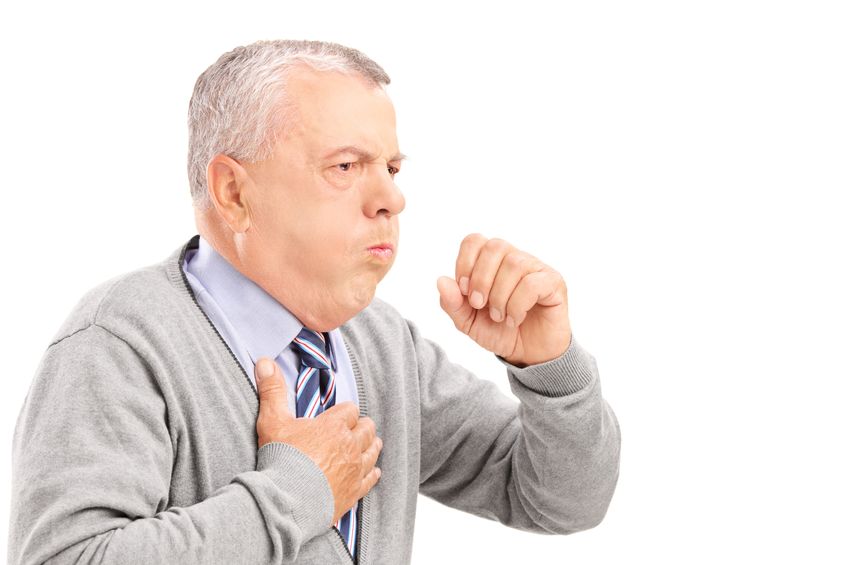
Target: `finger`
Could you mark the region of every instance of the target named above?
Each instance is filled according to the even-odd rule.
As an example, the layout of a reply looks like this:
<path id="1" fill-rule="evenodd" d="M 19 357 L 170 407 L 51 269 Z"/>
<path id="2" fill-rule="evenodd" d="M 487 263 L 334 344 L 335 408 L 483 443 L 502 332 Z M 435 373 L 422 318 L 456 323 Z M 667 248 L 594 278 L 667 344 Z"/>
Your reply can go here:
<path id="1" fill-rule="evenodd" d="M 345 401 L 335 405 L 323 412 L 319 417 L 332 417 L 341 419 L 344 422 L 348 429 L 354 429 L 359 421 L 359 410 L 353 402 L 349 401 Z"/>
<path id="2" fill-rule="evenodd" d="M 362 467 L 363 475 L 366 475 L 375 466 L 383 445 L 382 440 L 376 436 L 370 447 L 362 453 Z"/>
<path id="3" fill-rule="evenodd" d="M 487 241 L 480 251 L 471 273 L 469 287 L 469 304 L 476 309 L 481 309 L 486 305 L 494 279 L 505 256 L 515 248 L 502 239 L 494 238 Z"/>
<path id="4" fill-rule="evenodd" d="M 560 291 L 563 284 L 562 277 L 555 271 L 541 271 L 528 274 L 520 281 L 508 302 L 506 310 L 508 315 L 515 321 L 515 325 L 520 325 L 526 317 L 526 313 L 536 305 L 551 306 L 560 304 L 565 300 Z"/>
<path id="5" fill-rule="evenodd" d="M 278 418 L 287 419 L 294 418 L 288 407 L 287 387 L 281 370 L 275 361 L 267 357 L 262 357 L 257 362 L 254 367 L 259 399 L 259 414 L 272 414 Z"/>
<path id="6" fill-rule="evenodd" d="M 463 297 L 459 288 L 455 280 L 444 276 L 437 279 L 437 285 L 440 296 L 440 306 L 451 318 L 458 329 L 463 332 L 467 333 L 468 329 L 473 321 L 474 310 L 467 301 Z"/>
<path id="7" fill-rule="evenodd" d="M 483 246 L 488 240 L 482 235 L 478 233 L 472 233 L 465 237 L 461 243 L 455 267 L 455 279 L 460 289 L 462 295 L 468 295 L 471 274 L 478 255 Z"/>
<path id="8" fill-rule="evenodd" d="M 374 467 L 362 480 L 360 491 L 358 496 L 358 500 L 362 498 L 375 486 L 381 475 L 381 469 L 378 467 Z"/>
<path id="9" fill-rule="evenodd" d="M 360 451 L 362 452 L 366 451 L 373 442 L 376 436 L 376 427 L 372 419 L 368 417 L 361 417 L 353 431 L 360 447 Z"/>
<path id="10" fill-rule="evenodd" d="M 544 264 L 533 256 L 513 248 L 503 259 L 492 283 L 487 301 L 489 316 L 494 322 L 508 321 L 510 326 L 514 328 L 514 320 L 505 311 L 510 298 L 520 282 L 527 274 L 544 270 Z"/>

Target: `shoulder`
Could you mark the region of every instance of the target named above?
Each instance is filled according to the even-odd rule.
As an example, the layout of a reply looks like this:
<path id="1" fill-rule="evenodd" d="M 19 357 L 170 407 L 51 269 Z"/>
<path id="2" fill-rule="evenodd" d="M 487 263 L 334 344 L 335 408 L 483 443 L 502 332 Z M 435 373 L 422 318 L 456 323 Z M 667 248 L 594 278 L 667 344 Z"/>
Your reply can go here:
<path id="1" fill-rule="evenodd" d="M 163 261 L 119 275 L 98 284 L 83 295 L 73 308 L 51 340 L 50 347 L 67 338 L 92 326 L 99 326 L 119 335 L 122 329 L 141 329 L 152 324 L 160 324 L 186 304 L 186 298 L 191 301 L 189 288 L 179 280 L 175 280 L 174 269 L 182 251 L 181 247 Z"/>

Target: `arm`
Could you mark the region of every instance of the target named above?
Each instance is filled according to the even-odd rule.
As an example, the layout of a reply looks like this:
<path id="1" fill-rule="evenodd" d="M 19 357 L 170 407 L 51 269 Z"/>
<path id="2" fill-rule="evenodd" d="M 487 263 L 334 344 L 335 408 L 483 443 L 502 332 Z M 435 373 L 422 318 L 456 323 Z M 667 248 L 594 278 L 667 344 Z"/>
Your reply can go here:
<path id="1" fill-rule="evenodd" d="M 419 374 L 421 381 L 421 492 L 447 505 L 521 529 L 549 533 L 570 533 L 596 526 L 604 516 L 617 482 L 620 440 L 618 424 L 612 411 L 602 397 L 596 364 L 593 358 L 574 341 L 560 358 L 519 369 L 499 358 L 506 365 L 511 389 L 521 404 L 504 396 L 493 383 L 479 379 L 461 366 L 451 363 L 438 345 L 423 338 L 413 323 L 408 323 L 419 359 Z"/>
<path id="2" fill-rule="evenodd" d="M 12 462 L 12 496 L 8 558 L 10 563 L 277 563 L 295 558 L 302 544 L 327 529 L 333 514 L 333 495 L 321 470 L 303 452 L 278 442 L 259 448 L 256 470 L 239 474 L 204 500 L 188 507 L 167 507 L 174 452 L 167 424 L 166 406 L 149 366 L 128 344 L 100 326 L 92 325 L 50 346 L 37 371 L 16 426 Z"/>
<path id="3" fill-rule="evenodd" d="M 519 528 L 555 533 L 568 533 L 595 526 L 605 514 L 617 480 L 620 444 L 618 422 L 602 398 L 595 360 L 572 339 L 565 281 L 556 270 L 500 239 L 488 239 L 479 234 L 469 234 L 461 244 L 454 278 L 442 277 L 437 281 L 442 309 L 450 316 L 457 329 L 494 354 L 506 365 L 511 388 L 521 403 L 517 406 L 498 393 L 493 384 L 475 378 L 468 371 L 447 361 L 441 349 L 412 332 L 420 353 L 419 372 L 422 382 L 422 491 L 443 502 Z"/>

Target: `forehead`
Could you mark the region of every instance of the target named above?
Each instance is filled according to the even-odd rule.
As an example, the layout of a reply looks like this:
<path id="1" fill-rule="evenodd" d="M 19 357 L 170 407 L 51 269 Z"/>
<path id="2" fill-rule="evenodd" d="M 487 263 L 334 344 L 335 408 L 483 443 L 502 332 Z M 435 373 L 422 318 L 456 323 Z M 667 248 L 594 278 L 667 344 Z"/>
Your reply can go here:
<path id="1" fill-rule="evenodd" d="M 378 154 L 388 151 L 397 152 L 395 112 L 387 93 L 380 87 L 357 75 L 349 75 L 333 71 L 317 71 L 299 66 L 290 72 L 287 82 L 288 128 L 289 135 L 296 138 L 312 151 L 320 151 L 325 148 L 348 145 L 363 146 Z"/>

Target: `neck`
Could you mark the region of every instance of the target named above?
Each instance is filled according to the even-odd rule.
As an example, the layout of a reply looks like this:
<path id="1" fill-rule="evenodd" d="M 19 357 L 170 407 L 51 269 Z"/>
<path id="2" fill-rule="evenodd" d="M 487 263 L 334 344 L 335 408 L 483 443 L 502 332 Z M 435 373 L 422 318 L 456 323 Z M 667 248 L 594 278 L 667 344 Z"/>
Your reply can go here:
<path id="1" fill-rule="evenodd" d="M 196 225 L 198 232 L 210 246 L 243 275 L 258 285 L 296 317 L 304 327 L 320 333 L 333 331 L 351 318 L 356 312 L 345 315 L 346 309 L 336 302 L 322 286 L 298 281 L 296 274 L 292 274 L 285 285 L 274 283 L 273 273 L 263 273 L 261 269 L 245 260 L 243 240 L 247 234 L 234 233 L 226 224 L 206 213 L 196 213 Z"/>

